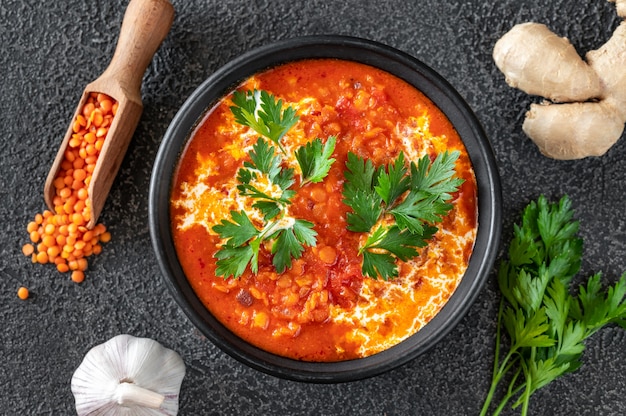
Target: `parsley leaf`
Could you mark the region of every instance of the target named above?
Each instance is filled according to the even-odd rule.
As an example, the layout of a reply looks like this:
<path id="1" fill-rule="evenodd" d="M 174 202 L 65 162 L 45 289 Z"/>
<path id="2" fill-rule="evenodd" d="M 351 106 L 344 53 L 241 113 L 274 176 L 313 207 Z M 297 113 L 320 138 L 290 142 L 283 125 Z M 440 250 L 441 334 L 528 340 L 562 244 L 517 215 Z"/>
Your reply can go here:
<path id="1" fill-rule="evenodd" d="M 283 169 L 281 166 L 282 161 L 281 157 L 275 154 L 275 147 L 269 145 L 268 142 L 261 138 L 255 144 L 249 154 L 252 162 L 245 162 L 243 168 L 239 169 L 237 179 L 240 184 L 237 187 L 241 195 L 264 200 L 265 204 L 260 204 L 257 208 L 268 207 L 267 202 L 274 202 L 274 205 L 270 211 L 274 211 L 281 204 L 285 205 L 290 203 L 290 198 L 294 197 L 295 191 L 287 189 L 294 183 L 293 174 L 293 169 Z M 281 191 L 280 196 L 270 195 L 271 185 L 275 185 L 279 187 Z M 265 189 L 258 189 L 262 183 Z"/>
<path id="2" fill-rule="evenodd" d="M 391 278 L 397 277 L 398 273 L 395 260 L 391 255 L 381 253 L 366 251 L 363 256 L 363 261 L 362 270 L 364 275 L 371 276 L 384 276 L 383 279 L 387 280 Z"/>
<path id="3" fill-rule="evenodd" d="M 313 229 L 314 224 L 308 221 L 297 219 L 287 227 L 281 229 L 273 236 L 274 242 L 271 251 L 274 256 L 273 263 L 278 273 L 281 273 L 292 266 L 292 258 L 297 259 L 302 256 L 304 249 L 303 245 L 311 246 L 315 246 L 317 233 Z"/>
<path id="4" fill-rule="evenodd" d="M 411 189 L 423 191 L 433 195 L 439 195 L 442 200 L 449 200 L 451 197 L 450 193 L 454 193 L 463 181 L 461 178 L 453 179 L 455 172 L 455 164 L 460 154 L 458 151 L 450 152 L 446 151 L 437 155 L 435 159 L 431 162 L 427 155 L 420 159 L 417 166 L 411 162 Z"/>
<path id="5" fill-rule="evenodd" d="M 288 107 L 284 109 L 282 100 L 278 100 L 266 91 L 253 90 L 244 92 L 235 91 L 232 100 L 235 105 L 230 108 L 235 117 L 236 122 L 249 127 L 262 136 L 269 138 L 273 142 L 278 144 L 284 154 L 280 141 L 287 131 L 295 125 L 299 118 L 296 114 L 295 109 Z"/>
<path id="6" fill-rule="evenodd" d="M 420 233 L 424 223 L 433 223 L 442 221 L 443 217 L 451 210 L 452 206 L 446 202 L 452 198 L 450 194 L 457 191 L 463 180 L 459 178 L 453 178 L 455 162 L 458 158 L 460 152 L 441 153 L 431 162 L 427 155 L 420 159 L 417 166 L 411 162 L 410 188 L 411 192 L 398 206 L 390 210 L 399 226 L 406 228 L 416 233 Z"/>
<path id="7" fill-rule="evenodd" d="M 251 269 L 256 272 L 258 268 L 257 263 L 259 246 L 260 240 L 258 239 L 260 232 L 254 225 L 244 211 L 231 211 L 231 217 L 234 221 L 222 220 L 219 224 L 214 226 L 213 229 L 226 242 L 223 246 L 216 254 L 217 262 L 216 275 L 225 277 L 226 278 L 232 276 L 236 278 L 242 275 L 248 264 L 251 264 Z"/>
<path id="8" fill-rule="evenodd" d="M 464 180 L 453 177 L 455 173 L 454 166 L 460 152 L 445 152 L 437 156 L 432 162 L 428 156 L 421 158 L 417 164 L 410 162 L 408 169 L 402 151 L 395 160 L 385 166 L 375 167 L 371 161 L 363 159 L 352 153 L 348 153 L 343 193 L 344 201 L 351 209 L 345 216 L 349 231 L 369 233 L 375 225 L 388 216 L 394 219 L 396 223 L 386 226 L 379 226 L 368 238 L 364 246 L 359 249 L 364 258 L 362 269 L 363 274 L 369 277 L 387 279 L 397 277 L 398 273 L 396 260 L 406 261 L 419 255 L 416 249 L 425 247 L 437 230 L 432 224 L 442 221 L 443 217 L 452 209 L 452 205 L 447 202 L 452 198 L 451 193 L 456 192 Z"/>
<path id="9" fill-rule="evenodd" d="M 348 225 L 347 229 L 356 232 L 369 232 L 378 221 L 383 212 L 383 208 L 381 205 L 381 199 L 377 194 L 363 190 L 357 190 L 354 194 L 347 205 L 353 209 L 353 212 L 347 212 L 346 217 L 346 221 Z"/>
<path id="10" fill-rule="evenodd" d="M 373 188 L 387 206 L 391 206 L 397 198 L 398 198 L 408 190 L 409 190 L 410 178 L 406 175 L 407 171 L 404 159 L 404 154 L 400 153 L 396 160 L 388 165 L 388 172 L 383 169 L 379 170 L 376 179 L 376 184 Z"/>
<path id="11" fill-rule="evenodd" d="M 431 238 L 438 229 L 435 227 L 428 227 L 423 234 L 417 234 L 407 230 L 401 230 L 396 225 L 388 228 L 380 227 L 369 236 L 359 252 L 363 255 L 363 274 L 372 277 L 380 276 L 382 279 L 387 280 L 398 276 L 398 271 L 395 263 L 396 259 L 406 261 L 418 255 L 417 248 L 422 248 L 427 246 L 427 240 Z"/>
<path id="12" fill-rule="evenodd" d="M 579 224 L 574 219 L 570 200 L 565 196 L 557 203 L 550 204 L 542 195 L 537 201 L 533 201 L 523 210 L 521 223 L 514 226 L 513 238 L 508 250 L 508 258 L 502 260 L 498 273 L 498 284 L 502 295 L 498 316 L 498 326 L 492 383 L 480 415 L 486 415 L 500 382 L 507 378 L 509 385 L 495 413 L 501 411 L 510 400 L 513 407 L 522 406 L 522 416 L 527 414 L 531 395 L 557 378 L 578 369 L 582 363 L 580 359 L 585 348 L 585 340 L 607 324 L 614 323 L 626 329 L 626 272 L 615 285 L 603 291 L 599 273 L 590 277 L 585 285 L 581 285 L 577 295 L 570 294 L 569 285 L 580 269 L 582 254 L 582 241 L 577 235 Z M 500 349 L 503 342 L 500 327 L 505 330 L 511 342 L 508 353 L 500 360 Z"/>
<path id="13" fill-rule="evenodd" d="M 301 183 L 305 184 L 309 182 L 317 183 L 322 181 L 327 175 L 335 159 L 331 157 L 335 147 L 336 141 L 336 136 L 330 136 L 324 144 L 321 139 L 317 138 L 298 149 L 295 153 L 296 158 L 302 170 L 302 178 Z"/>
<path id="14" fill-rule="evenodd" d="M 626 330 L 626 301 L 624 301 L 626 294 L 626 274 L 613 286 L 608 288 L 603 294 L 602 290 L 601 279 L 601 274 L 597 273 L 590 278 L 586 285 L 580 285 L 578 296 L 571 306 L 571 316 L 576 319 L 584 323 L 588 333 L 590 335 L 609 323 L 615 323 Z"/>
<path id="15" fill-rule="evenodd" d="M 252 245 L 233 246 L 227 245 L 219 250 L 215 255 L 218 260 L 216 263 L 217 267 L 215 272 L 217 276 L 223 276 L 226 278 L 232 276 L 236 278 L 243 274 L 249 263 L 250 263 L 253 271 L 257 269 L 256 255 L 258 255 L 258 251 L 255 252 Z"/>
<path id="16" fill-rule="evenodd" d="M 278 176 L 281 171 L 281 164 L 282 160 L 281 157 L 275 154 L 275 148 L 262 138 L 258 138 L 260 139 L 253 145 L 253 149 L 249 154 L 251 161 L 249 162 L 244 162 L 244 167 L 255 169 L 267 175 L 272 179 Z"/>
<path id="17" fill-rule="evenodd" d="M 220 235 L 221 239 L 226 240 L 227 245 L 234 246 L 239 246 L 246 243 L 253 238 L 258 236 L 259 232 L 244 211 L 231 211 L 231 217 L 234 221 L 230 221 L 223 219 L 219 224 L 214 226 L 213 230 Z"/>
<path id="18" fill-rule="evenodd" d="M 541 309 L 527 317 L 521 309 L 506 308 L 503 313 L 503 324 L 508 333 L 511 335 L 511 341 L 514 348 L 533 347 L 548 347 L 554 345 L 554 340 L 545 334 L 550 325 L 546 321 L 545 310 Z"/>
<path id="19" fill-rule="evenodd" d="M 343 194 L 346 203 L 350 206 L 351 200 L 357 191 L 372 192 L 373 186 L 375 186 L 374 181 L 377 175 L 376 170 L 371 160 L 366 160 L 359 157 L 352 152 L 348 152 L 346 164 L 347 169 L 344 173 L 344 176 L 347 182 L 344 183 Z"/>
<path id="20" fill-rule="evenodd" d="M 365 160 L 350 152 L 348 152 L 346 164 L 347 169 L 344 173 L 345 182 L 343 189 L 344 202 L 353 210 L 347 213 L 346 220 L 348 225 L 347 229 L 356 232 L 369 232 L 383 213 L 382 198 L 374 189 L 378 173 L 371 160 Z"/>

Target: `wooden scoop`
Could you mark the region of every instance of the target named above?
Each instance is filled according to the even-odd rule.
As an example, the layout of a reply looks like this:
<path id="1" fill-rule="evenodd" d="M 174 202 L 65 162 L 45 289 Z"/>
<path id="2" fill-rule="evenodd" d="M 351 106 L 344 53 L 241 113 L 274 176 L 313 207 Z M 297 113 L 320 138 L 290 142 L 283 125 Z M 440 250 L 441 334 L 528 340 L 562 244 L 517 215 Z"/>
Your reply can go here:
<path id="1" fill-rule="evenodd" d="M 92 229 L 95 225 L 140 118 L 143 107 L 141 97 L 141 84 L 146 69 L 157 49 L 169 31 L 174 17 L 173 5 L 167 0 L 131 0 L 124 15 L 119 38 L 113 58 L 103 74 L 88 85 L 85 90 L 49 173 L 44 188 L 44 197 L 47 205 L 54 212 L 53 198 L 57 194 L 53 183 L 58 173 L 73 132 L 72 124 L 81 111 L 91 92 L 106 94 L 118 102 L 118 109 L 114 117 L 97 160 L 88 189 L 88 202 L 91 206 L 91 217 L 86 227 Z"/>

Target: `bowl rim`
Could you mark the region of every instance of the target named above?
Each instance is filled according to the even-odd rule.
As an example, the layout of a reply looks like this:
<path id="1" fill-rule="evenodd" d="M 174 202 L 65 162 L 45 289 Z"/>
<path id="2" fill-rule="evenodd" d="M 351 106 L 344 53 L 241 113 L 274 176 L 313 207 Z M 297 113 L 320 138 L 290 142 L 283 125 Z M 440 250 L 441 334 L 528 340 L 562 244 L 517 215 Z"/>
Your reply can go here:
<path id="1" fill-rule="evenodd" d="M 330 383 L 353 381 L 377 375 L 407 363 L 428 350 L 452 330 L 465 315 L 475 300 L 491 272 L 500 242 L 502 200 L 500 179 L 494 154 L 489 141 L 477 117 L 463 98 L 445 79 L 421 61 L 392 47 L 371 40 L 341 35 L 317 35 L 286 39 L 256 48 L 230 61 L 207 78 L 186 100 L 170 123 L 157 152 L 149 184 L 149 227 L 153 247 L 165 284 L 179 306 L 194 325 L 219 348 L 235 359 L 265 373 L 282 378 L 303 382 Z M 466 146 L 476 176 L 478 191 L 478 230 L 470 262 L 462 280 L 446 303 L 427 325 L 415 334 L 393 347 L 368 357 L 338 362 L 307 362 L 275 355 L 252 345 L 237 336 L 220 323 L 204 306 L 189 285 L 178 261 L 171 234 L 169 211 L 169 200 L 172 176 L 180 154 L 193 128 L 212 105 L 246 78 L 265 69 L 291 61 L 316 58 L 332 58 L 356 61 L 382 69 L 408 82 L 427 96 L 450 120 Z"/>

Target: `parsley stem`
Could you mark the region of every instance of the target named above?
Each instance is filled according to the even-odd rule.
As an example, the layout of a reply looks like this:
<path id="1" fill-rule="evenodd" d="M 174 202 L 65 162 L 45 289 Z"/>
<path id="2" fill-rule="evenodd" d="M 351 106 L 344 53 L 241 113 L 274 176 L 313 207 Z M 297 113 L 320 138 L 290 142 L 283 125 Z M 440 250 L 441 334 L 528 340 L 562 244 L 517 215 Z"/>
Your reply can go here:
<path id="1" fill-rule="evenodd" d="M 287 152 L 286 150 L 280 141 L 276 143 L 281 153 L 285 156 L 287 156 Z"/>
<path id="2" fill-rule="evenodd" d="M 501 380 L 511 369 L 517 361 L 514 357 L 517 354 L 512 350 L 506 356 L 499 367 L 493 378 L 491 387 L 480 414 L 482 416 L 486 415 L 498 385 Z M 502 401 L 501 401 L 493 415 L 498 415 L 506 404 L 517 391 L 512 393 L 512 388 L 517 378 L 517 373 L 511 382 L 508 393 Z"/>
<path id="3" fill-rule="evenodd" d="M 480 416 L 485 416 L 493 398 L 498 382 L 501 377 L 500 375 L 499 362 L 500 347 L 501 335 L 501 325 L 502 317 L 503 313 L 504 303 L 503 299 L 501 299 L 498 312 L 498 317 L 496 327 L 496 336 L 495 355 L 493 363 L 492 375 L 492 379 L 490 389 L 484 403 L 481 411 Z"/>
<path id="4" fill-rule="evenodd" d="M 511 350 L 504 359 L 493 375 L 491 386 L 481 411 L 480 416 L 486 416 L 497 387 L 502 378 L 510 371 L 517 361 L 514 357 L 516 354 L 516 350 Z M 517 378 L 516 374 L 510 385 L 508 393 L 500 403 L 493 415 L 499 414 L 510 399 L 517 391 L 512 393 L 512 388 Z"/>
<path id="5" fill-rule="evenodd" d="M 525 388 L 523 393 L 519 400 L 522 400 L 522 408 L 521 412 L 522 416 L 527 416 L 530 398 L 533 392 L 532 385 L 532 375 L 530 370 L 525 360 L 520 360 L 522 369 L 523 369 L 525 379 L 525 383 L 521 385 L 525 384 Z M 536 358 L 536 347 L 531 347 L 531 362 L 535 362 Z"/>
<path id="6" fill-rule="evenodd" d="M 504 298 L 501 298 L 498 312 L 498 316 L 496 332 L 496 339 L 495 354 L 491 386 L 480 413 L 480 416 L 486 416 L 494 396 L 497 387 L 502 378 L 508 373 L 518 360 L 514 358 L 516 357 L 518 348 L 516 345 L 511 348 L 501 363 L 499 362 L 502 337 L 501 331 L 504 307 Z M 501 401 L 492 415 L 497 416 L 504 408 L 511 398 L 521 390 L 525 386 L 523 384 L 514 389 L 514 386 L 520 373 L 519 370 L 514 376 L 510 383 L 506 396 Z"/>
<path id="7" fill-rule="evenodd" d="M 513 378 L 509 386 L 507 393 L 504 398 L 503 398 L 494 412 L 492 416 L 496 416 L 500 414 L 504 409 L 510 400 L 512 398 L 525 388 L 525 382 L 519 385 L 513 389 L 513 387 L 517 379 L 520 374 L 520 371 L 518 371 Z"/>
<path id="8" fill-rule="evenodd" d="M 270 222 L 260 231 L 259 235 L 259 239 L 263 240 L 275 233 L 275 232 L 292 227 L 295 221 L 294 218 L 286 216 L 283 214 L 280 218 L 274 221 Z"/>

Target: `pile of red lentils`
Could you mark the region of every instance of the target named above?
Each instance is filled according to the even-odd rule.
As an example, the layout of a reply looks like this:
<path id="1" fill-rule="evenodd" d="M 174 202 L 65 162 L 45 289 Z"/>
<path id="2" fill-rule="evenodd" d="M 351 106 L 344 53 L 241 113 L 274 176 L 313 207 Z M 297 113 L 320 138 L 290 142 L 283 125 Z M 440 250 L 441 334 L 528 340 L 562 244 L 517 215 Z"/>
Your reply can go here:
<path id="1" fill-rule="evenodd" d="M 101 244 L 110 241 L 111 236 L 103 224 L 98 224 L 90 229 L 86 227 L 91 218 L 91 208 L 88 196 L 88 188 L 101 150 L 119 104 L 109 96 L 99 93 L 91 93 L 72 125 L 73 133 L 69 141 L 59 172 L 53 181 L 57 196 L 53 198 L 54 211 L 46 210 L 35 215 L 34 220 L 27 225 L 31 243 L 25 244 L 22 249 L 24 255 L 31 257 L 33 263 L 45 264 L 50 263 L 54 264 L 59 272 L 65 273 L 71 272 L 71 280 L 79 284 L 84 280 L 87 267 L 87 257 L 98 254 L 103 250 Z M 17 295 L 23 299 L 25 294 L 23 290 Z"/>

